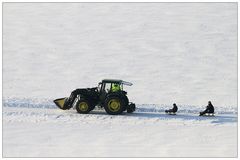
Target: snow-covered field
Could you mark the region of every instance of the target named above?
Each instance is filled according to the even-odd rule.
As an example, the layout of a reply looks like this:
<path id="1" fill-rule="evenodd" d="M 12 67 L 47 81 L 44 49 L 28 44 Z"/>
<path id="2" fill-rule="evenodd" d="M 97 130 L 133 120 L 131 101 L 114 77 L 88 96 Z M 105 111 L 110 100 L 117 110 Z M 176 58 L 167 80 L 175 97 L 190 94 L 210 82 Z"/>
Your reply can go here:
<path id="1" fill-rule="evenodd" d="M 86 115 L 80 115 L 73 109 L 67 111 L 63 111 L 55 107 L 51 102 L 46 100 L 42 102 L 44 105 L 38 103 L 39 101 L 31 101 L 22 99 L 23 105 L 19 103 L 11 101 L 10 102 L 4 101 L 3 116 L 4 114 L 3 129 L 3 152 L 5 157 L 237 157 L 237 115 L 235 109 L 219 108 L 215 117 L 199 117 L 198 114 L 199 109 L 194 106 L 181 107 L 177 115 L 167 115 L 163 112 L 164 108 L 172 106 L 142 105 L 137 106 L 137 111 L 132 114 L 126 114 L 115 116 L 107 115 L 104 110 L 97 109 Z"/>
<path id="2" fill-rule="evenodd" d="M 3 3 L 3 157 L 10 157 L 237 157 L 237 151 L 237 3 L 33 3 Z M 126 114 L 115 116 L 107 115 L 104 111 L 98 108 L 87 115 L 77 114 L 75 110 L 62 111 L 53 104 L 52 99 L 68 96 L 73 89 L 81 87 L 93 87 L 104 78 L 115 78 L 133 82 L 133 87 L 127 87 L 129 99 L 137 104 L 137 110 L 132 114 Z M 199 117 L 198 112 L 203 110 L 208 100 L 212 101 L 216 111 L 216 117 Z M 179 107 L 179 113 L 175 116 L 165 115 L 164 110 L 171 107 L 174 101 Z"/>

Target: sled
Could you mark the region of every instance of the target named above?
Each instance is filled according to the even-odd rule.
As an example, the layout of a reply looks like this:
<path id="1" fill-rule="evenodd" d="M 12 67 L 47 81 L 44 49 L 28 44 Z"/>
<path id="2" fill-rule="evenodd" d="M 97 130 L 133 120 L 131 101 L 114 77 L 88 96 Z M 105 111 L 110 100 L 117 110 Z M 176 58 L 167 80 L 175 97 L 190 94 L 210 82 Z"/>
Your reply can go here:
<path id="1" fill-rule="evenodd" d="M 176 112 L 168 112 L 170 113 L 166 113 L 169 115 L 176 115 Z"/>
<path id="2" fill-rule="evenodd" d="M 172 115 L 176 115 L 176 112 L 173 112 L 165 111 L 166 114 Z"/>
<path id="3" fill-rule="evenodd" d="M 212 117 L 216 116 L 213 114 L 215 113 L 206 113 L 202 115 L 200 114 L 199 116 Z"/>

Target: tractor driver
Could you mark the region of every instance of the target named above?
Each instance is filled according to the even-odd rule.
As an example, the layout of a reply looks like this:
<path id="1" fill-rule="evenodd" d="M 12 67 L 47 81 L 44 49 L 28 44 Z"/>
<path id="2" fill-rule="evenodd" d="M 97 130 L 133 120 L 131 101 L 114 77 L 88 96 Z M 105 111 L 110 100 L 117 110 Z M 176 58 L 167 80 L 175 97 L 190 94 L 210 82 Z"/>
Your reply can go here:
<path id="1" fill-rule="evenodd" d="M 115 83 L 112 85 L 112 87 L 111 91 L 114 92 L 120 91 L 121 89 L 119 84 Z"/>

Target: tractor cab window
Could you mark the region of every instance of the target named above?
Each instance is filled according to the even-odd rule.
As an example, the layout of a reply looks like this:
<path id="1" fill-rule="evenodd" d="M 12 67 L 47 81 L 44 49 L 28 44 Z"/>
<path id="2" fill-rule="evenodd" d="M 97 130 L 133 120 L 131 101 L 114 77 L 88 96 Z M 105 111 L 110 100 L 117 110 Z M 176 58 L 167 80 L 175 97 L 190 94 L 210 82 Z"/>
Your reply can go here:
<path id="1" fill-rule="evenodd" d="M 113 83 L 111 89 L 112 92 L 116 92 L 121 90 L 121 88 L 120 84 L 116 83 Z"/>
<path id="2" fill-rule="evenodd" d="M 111 83 L 106 83 L 105 86 L 105 92 L 108 93 L 111 91 Z"/>
<path id="3" fill-rule="evenodd" d="M 107 93 L 111 92 L 115 92 L 123 90 L 123 85 L 118 83 L 104 83 L 99 87 L 101 87 L 101 91 Z"/>
<path id="4" fill-rule="evenodd" d="M 97 90 L 100 91 L 102 86 L 102 83 L 101 82 L 99 83 L 98 84 Z"/>

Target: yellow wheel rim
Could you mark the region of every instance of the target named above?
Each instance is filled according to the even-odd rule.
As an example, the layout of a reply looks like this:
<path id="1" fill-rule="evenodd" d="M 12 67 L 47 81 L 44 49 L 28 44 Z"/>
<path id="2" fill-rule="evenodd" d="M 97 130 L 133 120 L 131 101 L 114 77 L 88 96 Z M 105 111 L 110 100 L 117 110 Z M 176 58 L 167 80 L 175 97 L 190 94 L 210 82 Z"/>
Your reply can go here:
<path id="1" fill-rule="evenodd" d="M 85 102 L 80 102 L 79 107 L 80 110 L 83 111 L 87 111 L 88 109 L 88 104 Z"/>
<path id="2" fill-rule="evenodd" d="M 108 103 L 108 107 L 110 111 L 115 112 L 119 111 L 121 105 L 119 100 L 117 99 L 111 99 Z"/>

